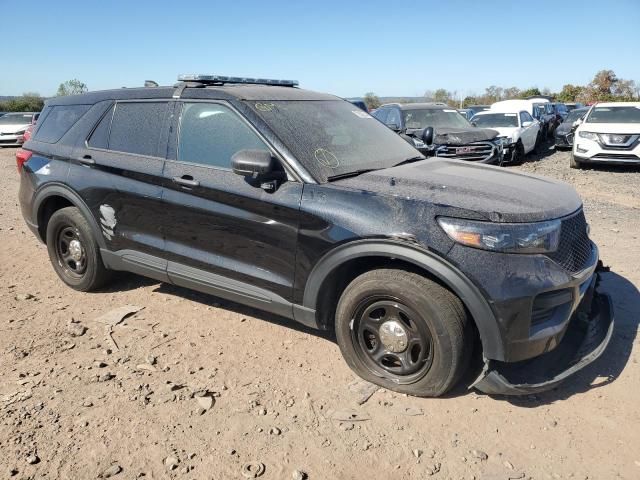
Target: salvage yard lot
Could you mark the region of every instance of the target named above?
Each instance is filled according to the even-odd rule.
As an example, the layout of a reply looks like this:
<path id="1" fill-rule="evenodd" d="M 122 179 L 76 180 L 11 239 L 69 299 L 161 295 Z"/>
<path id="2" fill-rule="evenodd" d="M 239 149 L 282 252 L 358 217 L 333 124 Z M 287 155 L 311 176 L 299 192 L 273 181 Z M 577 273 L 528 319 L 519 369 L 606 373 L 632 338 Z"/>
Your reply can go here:
<path id="1" fill-rule="evenodd" d="M 640 169 L 569 170 L 568 152 L 545 151 L 521 166 L 506 167 L 553 177 L 571 183 L 583 197 L 591 233 L 610 272 L 604 274 L 603 289 L 613 296 L 617 324 L 611 343 L 602 358 L 551 393 L 517 398 L 494 398 L 459 387 L 443 399 L 420 399 L 380 390 L 360 407 L 351 384 L 355 380 L 332 338 L 288 321 L 208 296 L 127 274 L 103 293 L 78 293 L 63 285 L 50 266 L 45 246 L 37 242 L 22 220 L 17 200 L 18 180 L 13 149 L 1 149 L 0 160 L 0 478 L 96 478 L 121 471 L 116 478 L 243 478 L 242 468 L 248 461 L 264 464 L 263 479 L 289 479 L 297 469 L 312 479 L 353 478 L 389 478 L 496 479 L 521 478 L 640 479 L 640 411 L 638 407 L 640 343 L 637 334 L 640 312 Z M 96 319 L 112 309 L 132 304 L 144 308 L 110 329 Z M 356 413 L 358 422 L 346 419 Z"/>

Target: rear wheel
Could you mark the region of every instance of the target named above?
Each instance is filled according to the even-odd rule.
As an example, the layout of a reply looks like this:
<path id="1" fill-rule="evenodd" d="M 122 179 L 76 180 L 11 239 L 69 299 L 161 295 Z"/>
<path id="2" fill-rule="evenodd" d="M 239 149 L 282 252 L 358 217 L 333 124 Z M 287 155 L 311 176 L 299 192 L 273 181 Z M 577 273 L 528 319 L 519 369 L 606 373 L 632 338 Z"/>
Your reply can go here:
<path id="1" fill-rule="evenodd" d="M 66 207 L 55 212 L 51 217 L 47 225 L 46 240 L 50 260 L 58 276 L 71 288 L 81 291 L 91 291 L 103 286 L 111 277 L 111 273 L 104 265 L 99 253 L 99 248 L 93 236 L 91 228 L 87 221 L 79 210 L 75 207 Z"/>
<path id="2" fill-rule="evenodd" d="M 402 270 L 380 269 L 362 274 L 349 284 L 340 298 L 336 313 L 336 334 L 341 351 L 348 365 L 361 377 L 391 390 L 418 396 L 439 396 L 449 390 L 460 378 L 468 366 L 473 343 L 468 317 L 460 299 L 451 292 L 437 283 L 418 274 Z"/>
<path id="3" fill-rule="evenodd" d="M 571 153 L 570 158 L 570 168 L 576 169 L 580 169 L 584 168 L 582 162 L 576 159 L 573 153 Z"/>

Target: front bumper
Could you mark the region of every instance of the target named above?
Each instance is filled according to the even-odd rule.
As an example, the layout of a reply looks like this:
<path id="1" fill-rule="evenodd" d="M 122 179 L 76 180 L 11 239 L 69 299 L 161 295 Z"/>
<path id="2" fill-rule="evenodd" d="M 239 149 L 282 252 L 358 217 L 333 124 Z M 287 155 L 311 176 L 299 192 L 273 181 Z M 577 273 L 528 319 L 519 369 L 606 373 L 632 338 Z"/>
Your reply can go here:
<path id="1" fill-rule="evenodd" d="M 574 134 L 573 132 L 567 134 L 565 133 L 560 133 L 556 131 L 554 135 L 555 141 L 555 148 L 571 148 L 573 144 Z"/>
<path id="2" fill-rule="evenodd" d="M 561 342 L 552 351 L 528 360 L 511 363 L 500 362 L 486 359 L 482 373 L 471 386 L 487 394 L 516 395 L 537 393 L 554 388 L 564 380 L 593 362 L 603 353 L 611 338 L 614 326 L 613 309 L 610 296 L 597 290 L 598 276 L 596 272 L 578 308 L 572 316 Z"/>
<path id="3" fill-rule="evenodd" d="M 0 133 L 0 146 L 21 146 L 24 142 L 24 132 L 22 133 Z"/>
<path id="4" fill-rule="evenodd" d="M 576 159 L 582 163 L 598 163 L 622 165 L 629 164 L 640 164 L 640 142 L 625 148 L 609 147 L 598 142 L 578 137 L 577 135 L 574 142 L 573 154 Z"/>

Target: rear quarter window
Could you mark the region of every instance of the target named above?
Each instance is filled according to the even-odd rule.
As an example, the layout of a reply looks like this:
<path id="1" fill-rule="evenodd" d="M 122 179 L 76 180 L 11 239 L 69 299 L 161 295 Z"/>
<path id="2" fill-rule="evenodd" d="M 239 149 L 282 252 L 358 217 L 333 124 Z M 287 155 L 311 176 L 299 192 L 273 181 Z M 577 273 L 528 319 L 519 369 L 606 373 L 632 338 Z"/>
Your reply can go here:
<path id="1" fill-rule="evenodd" d="M 158 147 L 162 132 L 162 126 L 166 116 L 168 108 L 168 102 L 130 102 L 125 103 L 117 103 L 113 115 L 107 148 L 110 150 L 147 156 L 158 156 Z"/>
<path id="2" fill-rule="evenodd" d="M 46 143 L 57 143 L 69 130 L 89 109 L 92 105 L 62 105 L 60 106 L 52 106 L 43 118 L 39 127 L 33 139 L 39 141 Z"/>

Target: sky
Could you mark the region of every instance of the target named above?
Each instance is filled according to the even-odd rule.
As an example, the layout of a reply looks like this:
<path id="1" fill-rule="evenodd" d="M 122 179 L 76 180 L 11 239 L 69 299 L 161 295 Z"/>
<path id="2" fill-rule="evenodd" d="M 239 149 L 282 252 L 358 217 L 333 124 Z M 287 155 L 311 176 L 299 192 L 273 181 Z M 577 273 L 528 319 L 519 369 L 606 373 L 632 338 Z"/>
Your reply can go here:
<path id="1" fill-rule="evenodd" d="M 149 78 L 165 85 L 174 83 L 179 73 L 199 73 L 299 80 L 301 87 L 352 98 L 372 91 L 381 96 L 420 96 L 426 91 L 444 88 L 463 96 L 482 93 L 488 85 L 549 88 L 557 92 L 566 83 L 587 84 L 600 69 L 612 69 L 619 77 L 640 82 L 640 0 L 539 0 L 524 2 L 503 0 L 373 1 L 326 0 L 281 2 L 277 0 L 215 1 L 114 0 L 82 1 L 0 0 L 3 54 L 0 58 L 0 95 L 19 95 L 25 92 L 37 92 L 44 96 L 54 95 L 60 82 L 77 77 L 92 90 L 140 86 Z"/>

